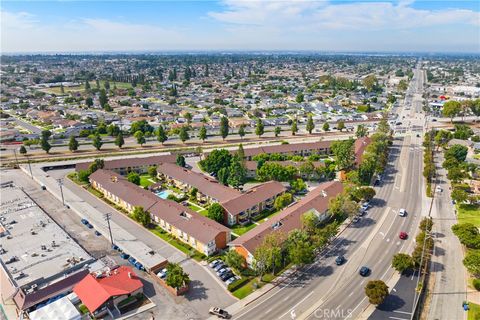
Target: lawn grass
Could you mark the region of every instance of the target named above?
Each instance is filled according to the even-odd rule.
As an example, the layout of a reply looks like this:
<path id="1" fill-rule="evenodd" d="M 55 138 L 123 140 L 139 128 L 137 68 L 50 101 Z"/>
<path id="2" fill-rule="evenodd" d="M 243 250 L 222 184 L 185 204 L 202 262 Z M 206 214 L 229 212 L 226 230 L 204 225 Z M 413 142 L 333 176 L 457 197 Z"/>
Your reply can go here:
<path id="1" fill-rule="evenodd" d="M 458 215 L 458 219 L 459 223 L 471 223 L 478 227 L 480 227 L 480 206 L 473 204 L 459 204 L 461 205 L 457 205 Z"/>
<path id="2" fill-rule="evenodd" d="M 480 305 L 469 302 L 469 308 L 467 320 L 476 320 L 480 318 Z"/>
<path id="3" fill-rule="evenodd" d="M 68 87 L 64 86 L 64 93 L 66 94 L 70 92 L 81 92 L 85 91 L 85 85 L 83 82 L 81 85 Z M 113 89 L 115 83 L 117 89 L 127 89 L 132 87 L 130 83 L 120 82 L 116 82 L 110 81 L 110 89 Z M 58 86 L 57 87 L 53 87 L 47 88 L 40 90 L 49 93 L 53 93 L 57 95 L 61 95 L 61 88 L 62 87 Z M 96 81 L 90 81 L 90 84 L 91 88 L 96 88 Z M 100 89 L 103 89 L 105 81 L 101 80 L 100 83 Z"/>
<path id="4" fill-rule="evenodd" d="M 261 282 L 259 282 L 257 278 L 254 278 L 251 280 L 243 286 L 233 292 L 232 294 L 239 299 L 243 299 L 254 291 L 262 286 Z M 257 286 L 253 285 L 257 283 Z"/>
<path id="5" fill-rule="evenodd" d="M 240 236 L 241 235 L 247 232 L 252 229 L 256 226 L 254 223 L 249 223 L 251 224 L 243 225 L 236 225 L 231 228 L 231 231 L 236 234 Z"/>
<path id="6" fill-rule="evenodd" d="M 152 229 L 149 229 L 152 233 L 156 235 L 168 243 L 184 253 L 197 261 L 201 261 L 205 259 L 206 257 L 205 255 L 191 247 L 185 243 L 175 238 L 162 229 L 158 226 L 154 226 L 156 227 Z"/>
<path id="7" fill-rule="evenodd" d="M 144 187 L 148 187 L 154 183 L 150 180 L 152 179 L 150 175 L 141 175 L 140 178 L 140 186 Z"/>

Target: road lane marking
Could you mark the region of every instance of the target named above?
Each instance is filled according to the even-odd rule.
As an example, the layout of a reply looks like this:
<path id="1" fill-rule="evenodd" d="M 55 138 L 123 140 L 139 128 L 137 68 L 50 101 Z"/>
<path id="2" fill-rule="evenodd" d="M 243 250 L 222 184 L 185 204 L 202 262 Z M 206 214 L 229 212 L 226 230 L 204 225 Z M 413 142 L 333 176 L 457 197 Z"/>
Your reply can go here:
<path id="1" fill-rule="evenodd" d="M 311 291 L 311 292 L 296 304 L 290 309 L 279 317 L 278 319 L 279 319 L 290 313 L 291 313 L 291 311 L 295 309 L 298 305 L 302 303 L 315 292 L 313 291 Z"/>
<path id="2" fill-rule="evenodd" d="M 400 320 L 409 320 L 409 319 L 394 317 L 389 317 L 389 319 Z"/>
<path id="3" fill-rule="evenodd" d="M 392 312 L 399 313 L 410 315 L 413 314 L 411 312 L 399 311 L 395 310 Z"/>

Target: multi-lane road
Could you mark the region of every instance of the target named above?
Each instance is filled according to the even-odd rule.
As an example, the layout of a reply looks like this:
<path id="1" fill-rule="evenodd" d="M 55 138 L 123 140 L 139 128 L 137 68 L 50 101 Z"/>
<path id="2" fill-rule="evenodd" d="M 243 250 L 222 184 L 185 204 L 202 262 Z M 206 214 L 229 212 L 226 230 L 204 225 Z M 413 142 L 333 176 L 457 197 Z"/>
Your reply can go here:
<path id="1" fill-rule="evenodd" d="M 364 292 L 364 287 L 367 281 L 373 279 L 380 279 L 393 286 L 399 277 L 391 267 L 391 260 L 394 254 L 400 252 L 410 252 L 413 248 L 413 242 L 421 216 L 426 214 L 426 200 L 424 196 L 424 185 L 422 175 L 422 155 L 421 142 L 422 132 L 411 132 L 412 128 L 422 128 L 423 122 L 421 112 L 421 93 L 423 82 L 421 71 L 417 70 L 411 88 L 413 97 L 405 101 L 411 108 L 399 108 L 400 116 L 407 118 L 407 134 L 403 137 L 397 137 L 391 149 L 390 160 L 381 186 L 376 188 L 377 194 L 373 202 L 374 206 L 360 222 L 345 229 L 317 259 L 314 263 L 305 267 L 292 278 L 252 302 L 234 314 L 234 319 L 333 319 L 358 318 L 369 305 Z M 360 266 L 368 266 L 372 271 L 369 277 L 363 278 L 358 273 Z M 343 266 L 336 266 L 334 260 L 337 255 L 344 255 L 348 261 Z M 400 240 L 398 236 L 400 231 L 405 231 L 411 236 L 406 240 Z M 409 319 L 411 311 L 404 311 L 397 319 Z M 397 214 L 400 208 L 405 208 L 408 213 L 407 217 L 401 217 Z M 413 302 L 410 306 L 404 307 L 408 310 L 413 310 Z"/>

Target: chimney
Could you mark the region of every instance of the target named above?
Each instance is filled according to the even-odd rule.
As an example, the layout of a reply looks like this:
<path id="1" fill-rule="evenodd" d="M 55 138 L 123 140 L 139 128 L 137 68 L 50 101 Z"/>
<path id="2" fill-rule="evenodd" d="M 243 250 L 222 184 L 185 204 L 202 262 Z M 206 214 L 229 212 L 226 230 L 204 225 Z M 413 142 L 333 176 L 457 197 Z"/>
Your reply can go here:
<path id="1" fill-rule="evenodd" d="M 128 272 L 128 276 L 131 280 L 132 278 L 132 273 L 130 272 Z"/>

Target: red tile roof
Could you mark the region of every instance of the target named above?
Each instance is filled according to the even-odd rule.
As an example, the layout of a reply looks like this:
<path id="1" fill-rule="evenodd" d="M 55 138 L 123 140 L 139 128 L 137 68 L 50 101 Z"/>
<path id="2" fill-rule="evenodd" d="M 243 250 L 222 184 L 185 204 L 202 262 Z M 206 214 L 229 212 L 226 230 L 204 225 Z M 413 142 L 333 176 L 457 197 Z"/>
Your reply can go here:
<path id="1" fill-rule="evenodd" d="M 123 295 L 130 294 L 143 287 L 143 283 L 139 279 L 131 267 L 125 266 L 121 266 L 118 268 L 113 270 L 106 276 L 98 278 L 91 274 L 88 275 L 76 285 L 73 289 L 82 302 L 89 310 L 92 313 L 104 304 L 109 298 Z"/>
<path id="2" fill-rule="evenodd" d="M 128 158 L 109 160 L 104 160 L 104 169 L 112 170 L 115 169 L 125 168 L 139 166 L 149 166 L 156 165 L 161 162 L 170 162 L 175 163 L 176 159 L 176 155 L 172 154 L 173 155 L 164 155 L 154 156 L 139 158 Z M 75 168 L 77 172 L 80 170 L 87 170 L 89 166 L 92 162 L 83 162 L 81 163 L 77 163 Z"/>

